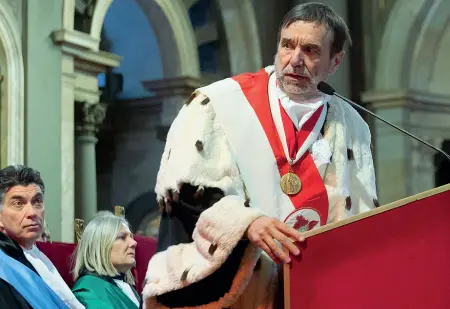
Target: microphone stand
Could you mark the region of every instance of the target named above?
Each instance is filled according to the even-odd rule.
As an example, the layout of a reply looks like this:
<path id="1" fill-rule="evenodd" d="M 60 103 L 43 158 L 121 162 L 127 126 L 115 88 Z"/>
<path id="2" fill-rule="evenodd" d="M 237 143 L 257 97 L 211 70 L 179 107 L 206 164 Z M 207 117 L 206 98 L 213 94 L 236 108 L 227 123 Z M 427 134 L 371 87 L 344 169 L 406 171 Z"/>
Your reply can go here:
<path id="1" fill-rule="evenodd" d="M 367 113 L 379 120 L 400 131 L 411 137 L 416 140 L 426 145 L 442 154 L 450 161 L 450 155 L 440 149 L 421 139 L 412 134 L 405 130 L 393 124 L 367 109 L 352 101 L 344 97 L 338 93 L 329 85 L 324 82 L 320 82 L 317 88 L 322 92 L 329 95 L 333 95 L 340 98 L 350 104 L 354 107 Z"/>

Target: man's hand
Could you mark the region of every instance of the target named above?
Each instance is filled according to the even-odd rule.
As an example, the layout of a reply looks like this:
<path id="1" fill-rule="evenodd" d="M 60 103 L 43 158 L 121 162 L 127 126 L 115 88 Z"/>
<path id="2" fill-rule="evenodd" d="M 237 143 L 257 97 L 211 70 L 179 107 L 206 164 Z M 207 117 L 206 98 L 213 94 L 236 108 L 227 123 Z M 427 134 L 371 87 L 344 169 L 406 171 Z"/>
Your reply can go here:
<path id="1" fill-rule="evenodd" d="M 279 241 L 284 247 L 288 248 L 290 253 L 294 255 L 300 254 L 300 250 L 295 246 L 293 242 L 298 241 L 304 241 L 303 235 L 288 225 L 276 219 L 264 216 L 257 219 L 251 224 L 247 230 L 246 235 L 249 240 L 267 253 L 275 262 L 282 261 L 289 264 L 290 260 L 289 255 L 284 252 L 278 245 L 275 240 Z"/>

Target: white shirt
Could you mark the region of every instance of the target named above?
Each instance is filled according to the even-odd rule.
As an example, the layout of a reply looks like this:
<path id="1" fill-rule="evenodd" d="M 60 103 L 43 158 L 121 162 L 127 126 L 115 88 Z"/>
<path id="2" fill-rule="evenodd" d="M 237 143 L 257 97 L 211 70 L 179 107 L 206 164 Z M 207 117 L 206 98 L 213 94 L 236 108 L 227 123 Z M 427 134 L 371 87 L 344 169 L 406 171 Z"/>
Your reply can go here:
<path id="1" fill-rule="evenodd" d="M 277 86 L 277 95 L 282 106 L 298 131 L 308 119 L 307 115 L 316 110 L 321 106 L 327 103 L 330 99 L 328 95 L 322 94 L 317 98 L 307 102 L 294 102 Z M 331 150 L 328 143 L 319 132 L 317 140 L 311 145 L 310 151 L 315 164 L 322 176 L 324 173 L 326 165 L 330 163 L 331 155 Z"/>
<path id="2" fill-rule="evenodd" d="M 27 259 L 34 267 L 38 273 L 41 277 L 47 284 L 63 301 L 67 305 L 71 308 L 80 309 L 85 307 L 78 301 L 74 295 L 71 290 L 62 278 L 58 271 L 51 261 L 35 246 L 34 246 L 29 250 L 22 248 Z"/>
<path id="3" fill-rule="evenodd" d="M 114 279 L 115 282 L 122 291 L 135 303 L 138 308 L 139 306 L 139 300 L 137 299 L 135 294 L 129 284 L 125 282 L 122 280 Z"/>

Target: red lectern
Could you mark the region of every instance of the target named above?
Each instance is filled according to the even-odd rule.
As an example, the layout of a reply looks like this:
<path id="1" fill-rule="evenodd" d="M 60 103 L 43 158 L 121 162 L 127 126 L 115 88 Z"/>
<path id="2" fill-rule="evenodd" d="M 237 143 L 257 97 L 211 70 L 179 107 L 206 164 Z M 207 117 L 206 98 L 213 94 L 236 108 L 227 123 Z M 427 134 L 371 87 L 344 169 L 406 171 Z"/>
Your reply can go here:
<path id="1" fill-rule="evenodd" d="M 285 309 L 446 309 L 450 309 L 450 184 L 384 206 L 339 222 L 321 227 L 306 234 L 305 248 L 300 258 L 292 257 L 293 263 L 284 266 L 284 289 Z"/>

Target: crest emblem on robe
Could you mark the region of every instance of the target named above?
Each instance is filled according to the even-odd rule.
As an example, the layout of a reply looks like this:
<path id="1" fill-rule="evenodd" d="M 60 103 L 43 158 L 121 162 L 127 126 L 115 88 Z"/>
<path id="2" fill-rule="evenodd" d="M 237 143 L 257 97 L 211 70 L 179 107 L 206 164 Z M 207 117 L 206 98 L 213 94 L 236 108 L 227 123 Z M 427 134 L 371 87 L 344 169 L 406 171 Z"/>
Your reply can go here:
<path id="1" fill-rule="evenodd" d="M 300 232 L 305 232 L 311 230 L 315 228 L 320 227 L 320 217 L 317 211 L 313 209 L 305 208 L 301 208 L 293 212 L 285 219 L 285 223 L 291 226 L 296 230 Z"/>

